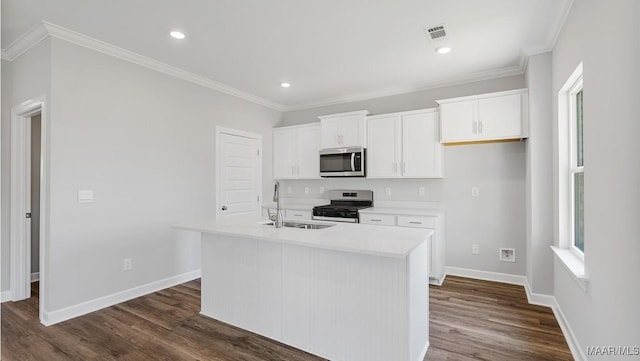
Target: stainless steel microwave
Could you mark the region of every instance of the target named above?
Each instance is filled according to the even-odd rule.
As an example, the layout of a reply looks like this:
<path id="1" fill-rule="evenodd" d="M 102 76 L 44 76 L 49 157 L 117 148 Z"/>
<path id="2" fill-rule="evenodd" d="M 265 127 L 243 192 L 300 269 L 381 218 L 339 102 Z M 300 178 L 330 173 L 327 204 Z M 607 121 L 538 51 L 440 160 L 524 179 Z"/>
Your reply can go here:
<path id="1" fill-rule="evenodd" d="M 365 147 L 351 147 L 349 148 L 341 148 L 323 149 L 319 151 L 320 161 L 320 177 L 365 177 Z"/>

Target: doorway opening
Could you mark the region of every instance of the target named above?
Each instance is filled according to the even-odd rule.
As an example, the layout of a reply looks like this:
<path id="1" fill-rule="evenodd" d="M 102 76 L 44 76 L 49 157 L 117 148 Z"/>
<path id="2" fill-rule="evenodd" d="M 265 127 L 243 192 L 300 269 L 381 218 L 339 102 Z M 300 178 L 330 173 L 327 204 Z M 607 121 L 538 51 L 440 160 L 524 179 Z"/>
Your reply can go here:
<path id="1" fill-rule="evenodd" d="M 46 208 L 48 183 L 47 170 L 47 126 L 44 97 L 40 97 L 25 102 L 12 108 L 11 113 L 11 207 L 10 240 L 11 244 L 10 285 L 10 301 L 18 301 L 30 298 L 33 294 L 38 296 L 38 309 L 40 322 L 46 325 L 45 312 L 45 287 L 47 258 L 47 218 Z"/>

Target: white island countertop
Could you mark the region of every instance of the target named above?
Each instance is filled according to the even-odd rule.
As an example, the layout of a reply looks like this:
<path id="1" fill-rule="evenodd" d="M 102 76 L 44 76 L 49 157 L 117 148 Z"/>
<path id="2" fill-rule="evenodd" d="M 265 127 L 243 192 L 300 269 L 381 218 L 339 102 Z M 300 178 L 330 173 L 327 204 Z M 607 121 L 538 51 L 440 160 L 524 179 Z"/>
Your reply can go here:
<path id="1" fill-rule="evenodd" d="M 322 229 L 302 229 L 287 227 L 277 228 L 273 226 L 260 224 L 268 220 L 264 219 L 254 221 L 250 220 L 240 223 L 229 224 L 208 220 L 197 221 L 176 225 L 175 228 L 206 233 L 241 237 L 332 250 L 379 256 L 401 258 L 406 257 L 415 248 L 432 236 L 433 231 L 429 229 L 408 228 L 360 224 L 308 221 L 304 223 L 336 224 L 335 226 Z"/>

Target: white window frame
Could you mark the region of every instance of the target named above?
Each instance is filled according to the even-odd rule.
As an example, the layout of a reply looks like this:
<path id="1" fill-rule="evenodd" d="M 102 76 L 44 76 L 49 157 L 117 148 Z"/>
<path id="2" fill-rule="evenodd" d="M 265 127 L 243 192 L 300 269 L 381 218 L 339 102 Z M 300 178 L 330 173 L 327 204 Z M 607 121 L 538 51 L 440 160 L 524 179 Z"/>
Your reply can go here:
<path id="1" fill-rule="evenodd" d="M 584 262 L 584 253 L 575 244 L 576 240 L 575 233 L 575 175 L 581 172 L 584 176 L 584 166 L 578 166 L 577 161 L 577 150 L 578 146 L 577 141 L 577 94 L 583 90 L 583 77 L 581 73 L 568 92 L 568 105 L 569 115 L 567 120 L 569 121 L 569 163 L 569 182 L 570 186 L 569 193 L 569 210 L 570 214 L 569 218 L 570 222 L 569 226 L 570 238 L 569 249 L 579 258 Z M 584 136 L 583 141 L 584 144 Z"/>
<path id="2" fill-rule="evenodd" d="M 556 156 L 558 191 L 554 197 L 557 209 L 555 241 L 556 245 L 551 247 L 556 257 L 566 269 L 584 292 L 588 292 L 589 276 L 587 271 L 588 254 L 586 255 L 574 246 L 574 185 L 574 172 L 583 171 L 585 167 L 577 167 L 576 146 L 576 131 L 577 125 L 576 120 L 575 95 L 582 89 L 583 79 L 583 66 L 581 62 L 559 91 L 558 96 L 557 139 Z"/>

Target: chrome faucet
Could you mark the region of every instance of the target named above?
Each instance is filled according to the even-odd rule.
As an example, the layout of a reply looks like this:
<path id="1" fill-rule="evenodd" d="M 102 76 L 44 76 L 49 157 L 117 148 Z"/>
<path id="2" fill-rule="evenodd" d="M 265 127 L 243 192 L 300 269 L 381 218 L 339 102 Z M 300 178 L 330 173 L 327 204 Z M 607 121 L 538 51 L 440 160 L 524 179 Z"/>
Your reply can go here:
<path id="1" fill-rule="evenodd" d="M 277 228 L 282 228 L 283 226 L 283 217 L 281 212 L 280 201 L 280 186 L 279 182 L 276 182 L 275 185 L 274 190 L 273 201 L 276 202 L 276 212 L 273 216 L 269 211 L 269 218 L 274 222 L 274 226 Z"/>

